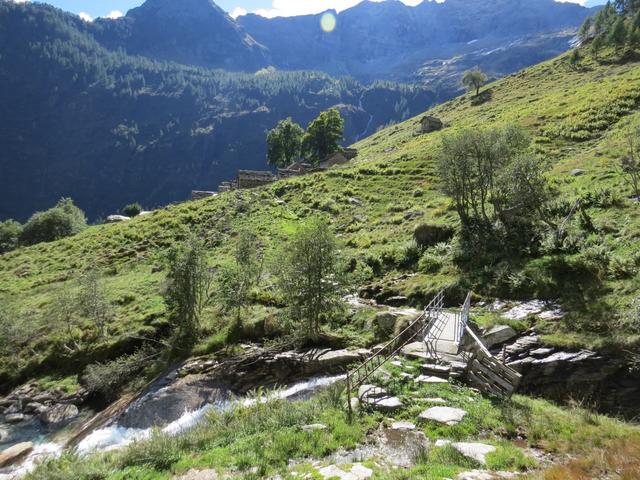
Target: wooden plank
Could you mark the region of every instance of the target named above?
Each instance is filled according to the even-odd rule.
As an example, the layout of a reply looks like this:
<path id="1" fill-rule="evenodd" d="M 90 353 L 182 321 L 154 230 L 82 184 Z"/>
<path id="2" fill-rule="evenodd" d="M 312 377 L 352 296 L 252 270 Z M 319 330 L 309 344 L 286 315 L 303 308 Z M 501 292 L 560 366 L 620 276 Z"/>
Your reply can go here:
<path id="1" fill-rule="evenodd" d="M 472 370 L 479 370 L 494 383 L 496 383 L 506 389 L 511 389 L 512 385 L 494 372 L 489 368 L 488 368 L 483 365 L 476 359 L 472 365 Z"/>

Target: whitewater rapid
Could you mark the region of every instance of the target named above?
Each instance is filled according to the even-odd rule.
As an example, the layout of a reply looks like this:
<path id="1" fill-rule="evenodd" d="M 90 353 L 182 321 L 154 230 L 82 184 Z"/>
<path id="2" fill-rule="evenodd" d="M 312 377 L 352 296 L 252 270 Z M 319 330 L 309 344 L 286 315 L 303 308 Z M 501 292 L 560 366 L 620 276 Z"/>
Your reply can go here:
<path id="1" fill-rule="evenodd" d="M 242 400 L 221 402 L 213 404 L 208 404 L 195 411 L 185 411 L 182 416 L 160 430 L 164 434 L 172 436 L 188 431 L 200 423 L 211 410 L 223 411 L 232 407 L 236 404 L 249 406 L 269 401 L 273 399 L 285 399 L 308 396 L 318 389 L 332 384 L 345 378 L 345 374 L 326 377 L 318 377 L 297 383 L 285 389 L 276 390 L 258 398 L 247 398 Z M 135 441 L 145 440 L 151 437 L 153 428 L 143 429 L 127 428 L 117 425 L 113 425 L 96 430 L 83 439 L 77 446 L 77 450 L 80 455 L 85 455 L 93 452 L 108 451 L 124 447 Z"/>

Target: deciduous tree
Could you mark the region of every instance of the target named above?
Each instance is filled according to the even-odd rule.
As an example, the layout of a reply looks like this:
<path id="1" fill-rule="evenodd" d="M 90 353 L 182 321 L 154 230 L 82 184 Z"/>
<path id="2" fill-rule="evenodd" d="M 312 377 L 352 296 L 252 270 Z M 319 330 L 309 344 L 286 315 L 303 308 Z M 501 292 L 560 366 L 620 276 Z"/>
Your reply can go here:
<path id="1" fill-rule="evenodd" d="M 323 112 L 309 124 L 306 132 L 303 138 L 303 151 L 308 155 L 310 160 L 317 162 L 329 155 L 338 151 L 340 148 L 339 142 L 343 139 L 344 131 L 344 120 L 337 109 L 333 108 Z"/>
<path id="2" fill-rule="evenodd" d="M 473 69 L 465 71 L 462 78 L 462 84 L 470 91 L 475 91 L 475 95 L 478 96 L 480 89 L 487 81 L 487 76 L 478 68 Z"/>
<path id="3" fill-rule="evenodd" d="M 290 118 L 280 121 L 275 128 L 269 131 L 267 135 L 267 159 L 269 164 L 281 167 L 285 167 L 300 157 L 301 153 L 304 130 Z"/>
<path id="4" fill-rule="evenodd" d="M 164 299 L 174 331 L 174 346 L 178 348 L 190 348 L 197 338 L 204 309 L 208 304 L 212 296 L 213 278 L 212 272 L 207 261 L 204 243 L 199 239 L 192 236 L 182 244 L 174 247 L 169 251 L 169 271 L 167 277 L 167 285 L 164 294 Z"/>
<path id="5" fill-rule="evenodd" d="M 331 318 L 340 310 L 344 282 L 340 267 L 338 243 L 328 224 L 319 218 L 314 218 L 302 224 L 287 244 L 280 250 L 275 267 L 279 285 L 289 307 L 291 318 L 304 326 L 304 333 L 307 338 L 314 339 L 318 336 L 322 322 Z"/>

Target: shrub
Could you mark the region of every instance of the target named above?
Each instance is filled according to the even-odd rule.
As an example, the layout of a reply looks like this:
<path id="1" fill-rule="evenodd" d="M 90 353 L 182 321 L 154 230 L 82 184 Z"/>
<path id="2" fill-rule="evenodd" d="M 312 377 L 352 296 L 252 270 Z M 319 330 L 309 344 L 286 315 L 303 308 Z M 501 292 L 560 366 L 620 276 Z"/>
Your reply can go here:
<path id="1" fill-rule="evenodd" d="M 185 347 L 189 348 L 193 346 L 199 332 L 203 310 L 208 304 L 213 294 L 213 276 L 207 261 L 205 249 L 203 242 L 195 237 L 191 237 L 183 244 L 172 248 L 169 254 L 169 272 L 167 276 L 167 288 L 163 295 L 174 330 L 174 346 L 180 348 Z"/>
<path id="2" fill-rule="evenodd" d="M 115 398 L 120 388 L 137 375 L 149 362 L 154 356 L 148 349 L 141 349 L 132 354 L 119 357 L 112 361 L 105 363 L 99 363 L 88 365 L 82 379 L 85 386 L 89 392 L 101 394 L 104 398 L 110 400 Z"/>
<path id="3" fill-rule="evenodd" d="M 301 322 L 306 338 L 315 339 L 320 332 L 320 323 L 334 318 L 343 306 L 341 298 L 344 292 L 343 286 L 346 280 L 341 267 L 341 258 L 337 239 L 325 221 L 316 217 L 304 223 L 293 235 L 288 244 L 282 246 L 275 259 L 274 268 L 277 274 L 278 284 L 290 311 L 291 318 Z"/>
<path id="4" fill-rule="evenodd" d="M 404 248 L 403 255 L 401 263 L 403 267 L 408 267 L 412 266 L 416 264 L 420 258 L 423 249 L 419 246 L 415 240 L 411 240 Z"/>
<path id="5" fill-rule="evenodd" d="M 420 247 L 425 248 L 429 247 L 438 243 L 449 241 L 453 236 L 454 232 L 451 227 L 438 225 L 432 225 L 423 223 L 418 225 L 415 229 L 413 235 L 414 240 Z"/>
<path id="6" fill-rule="evenodd" d="M 17 247 L 22 230 L 22 224 L 10 219 L 0 223 L 0 254 L 10 251 Z"/>
<path id="7" fill-rule="evenodd" d="M 74 205 L 73 201 L 69 198 L 63 198 L 57 203 L 55 207 L 43 212 L 35 212 L 24 226 L 20 236 L 20 242 L 26 245 L 31 245 L 43 242 L 50 242 L 79 233 L 86 228 L 87 224 L 85 215 L 83 211 Z"/>
<path id="8" fill-rule="evenodd" d="M 436 273 L 442 268 L 443 264 L 442 259 L 429 251 L 425 251 L 421 257 L 418 264 L 418 268 L 420 272 L 427 273 Z"/>
<path id="9" fill-rule="evenodd" d="M 135 203 L 127 205 L 121 209 L 122 213 L 122 214 L 129 217 L 133 217 L 137 216 L 141 213 L 143 209 L 142 206 L 138 203 Z"/>

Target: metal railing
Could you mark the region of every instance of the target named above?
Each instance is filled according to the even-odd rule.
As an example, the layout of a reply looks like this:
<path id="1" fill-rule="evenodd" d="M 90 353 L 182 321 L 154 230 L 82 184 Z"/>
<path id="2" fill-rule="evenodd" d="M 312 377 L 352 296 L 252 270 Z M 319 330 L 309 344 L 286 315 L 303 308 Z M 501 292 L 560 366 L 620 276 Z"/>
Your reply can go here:
<path id="1" fill-rule="evenodd" d="M 454 336 L 455 342 L 459 345 L 465 332 L 465 329 L 468 323 L 469 319 L 470 308 L 471 302 L 471 297 L 472 293 L 468 292 L 464 303 L 459 312 L 456 313 L 456 320 L 455 325 Z"/>
<path id="2" fill-rule="evenodd" d="M 441 290 L 424 309 L 423 313 L 401 332 L 388 342 L 379 350 L 352 371 L 347 372 L 347 401 L 350 413 L 351 415 L 351 392 L 358 389 L 383 365 L 390 359 L 399 353 L 403 348 L 417 337 L 426 333 L 441 316 L 444 299 L 444 292 Z"/>

